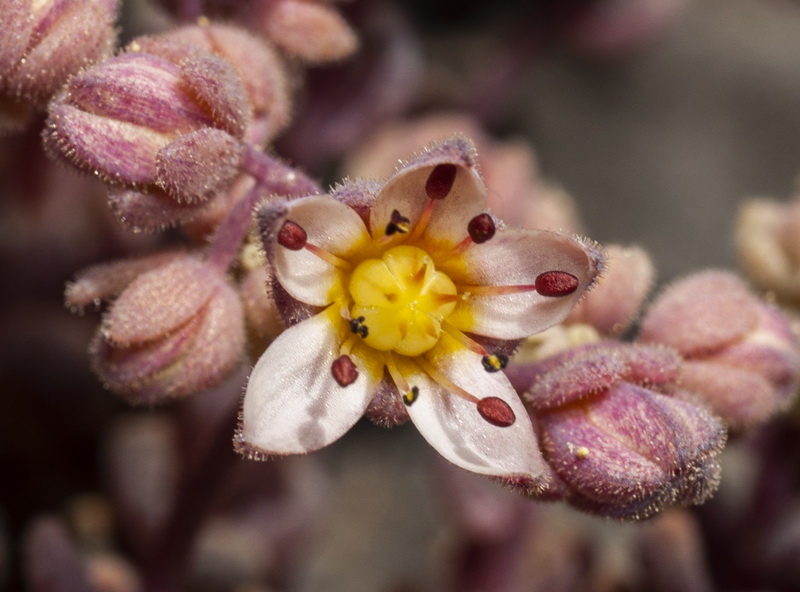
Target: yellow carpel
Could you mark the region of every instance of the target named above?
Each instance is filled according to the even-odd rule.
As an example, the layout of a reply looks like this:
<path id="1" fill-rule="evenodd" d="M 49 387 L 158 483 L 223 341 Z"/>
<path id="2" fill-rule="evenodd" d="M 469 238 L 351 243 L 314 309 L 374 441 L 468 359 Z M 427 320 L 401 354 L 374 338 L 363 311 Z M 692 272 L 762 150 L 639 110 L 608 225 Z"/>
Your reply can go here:
<path id="1" fill-rule="evenodd" d="M 423 250 L 417 247 L 403 245 L 388 249 L 381 258 L 363 260 L 352 273 L 349 284 L 349 291 L 354 303 L 351 314 L 353 318 L 364 317 L 363 325 L 368 328 L 364 340 L 367 345 L 381 351 L 394 351 L 402 355 L 415 356 L 430 350 L 438 341 L 441 331 L 441 321 L 454 310 L 457 300 L 457 288 L 448 276 L 437 270 L 431 257 Z"/>

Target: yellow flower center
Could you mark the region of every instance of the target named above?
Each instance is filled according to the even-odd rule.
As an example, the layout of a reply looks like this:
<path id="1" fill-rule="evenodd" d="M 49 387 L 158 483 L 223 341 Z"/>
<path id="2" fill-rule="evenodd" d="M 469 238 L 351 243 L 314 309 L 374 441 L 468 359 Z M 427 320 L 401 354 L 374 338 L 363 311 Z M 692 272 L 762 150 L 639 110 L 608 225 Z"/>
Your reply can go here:
<path id="1" fill-rule="evenodd" d="M 351 314 L 355 324 L 367 345 L 379 351 L 394 351 L 405 356 L 416 356 L 430 350 L 438 341 L 441 331 L 441 321 L 454 310 L 458 299 L 456 287 L 448 276 L 436 270 L 433 260 L 423 249 L 405 245 L 391 248 L 384 252 L 380 259 L 367 259 L 356 267 L 350 278 L 349 291 L 354 303 Z"/>

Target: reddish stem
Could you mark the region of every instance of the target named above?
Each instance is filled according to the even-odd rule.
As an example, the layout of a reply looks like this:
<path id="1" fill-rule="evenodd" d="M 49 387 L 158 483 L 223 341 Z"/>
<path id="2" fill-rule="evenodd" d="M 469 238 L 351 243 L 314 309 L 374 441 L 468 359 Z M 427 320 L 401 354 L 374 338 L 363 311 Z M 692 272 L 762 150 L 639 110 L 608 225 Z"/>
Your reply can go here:
<path id="1" fill-rule="evenodd" d="M 251 228 L 252 212 L 255 205 L 266 196 L 276 195 L 288 198 L 320 193 L 322 188 L 305 174 L 251 147 L 246 150 L 242 160 L 242 170 L 255 178 L 256 183 L 232 208 L 217 230 L 208 253 L 208 263 L 220 269 L 226 269 L 239 252 L 243 240 Z"/>

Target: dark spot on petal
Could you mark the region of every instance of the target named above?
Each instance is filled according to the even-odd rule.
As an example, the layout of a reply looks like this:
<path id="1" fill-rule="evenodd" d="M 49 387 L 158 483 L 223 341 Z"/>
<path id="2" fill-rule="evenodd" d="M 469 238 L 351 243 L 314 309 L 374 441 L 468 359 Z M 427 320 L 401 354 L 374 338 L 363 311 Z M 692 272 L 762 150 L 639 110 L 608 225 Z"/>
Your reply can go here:
<path id="1" fill-rule="evenodd" d="M 488 213 L 482 213 L 470 220 L 468 224 L 468 232 L 470 237 L 474 243 L 479 244 L 483 243 L 489 240 L 494 236 L 496 229 L 494 221 Z"/>
<path id="2" fill-rule="evenodd" d="M 342 355 L 333 362 L 331 369 L 333 377 L 340 386 L 345 387 L 355 382 L 359 374 L 356 366 L 350 357 L 346 355 Z"/>
<path id="3" fill-rule="evenodd" d="M 497 397 L 487 397 L 480 400 L 477 404 L 477 408 L 480 415 L 489 423 L 498 427 L 507 427 L 512 425 L 516 419 L 515 415 L 509 404 Z"/>
<path id="4" fill-rule="evenodd" d="M 282 226 L 278 234 L 278 244 L 288 249 L 296 251 L 301 249 L 306 245 L 307 239 L 307 234 L 301 226 L 287 219 Z"/>
<path id="5" fill-rule="evenodd" d="M 453 164 L 440 164 L 435 167 L 430 174 L 427 180 L 425 188 L 426 193 L 430 199 L 437 200 L 445 198 L 450 192 L 454 183 L 457 172 L 457 167 Z"/>
<path id="6" fill-rule="evenodd" d="M 561 271 L 551 271 L 540 274 L 535 281 L 535 286 L 538 293 L 544 296 L 559 297 L 571 294 L 577 290 L 579 283 L 577 277 L 569 273 Z"/>

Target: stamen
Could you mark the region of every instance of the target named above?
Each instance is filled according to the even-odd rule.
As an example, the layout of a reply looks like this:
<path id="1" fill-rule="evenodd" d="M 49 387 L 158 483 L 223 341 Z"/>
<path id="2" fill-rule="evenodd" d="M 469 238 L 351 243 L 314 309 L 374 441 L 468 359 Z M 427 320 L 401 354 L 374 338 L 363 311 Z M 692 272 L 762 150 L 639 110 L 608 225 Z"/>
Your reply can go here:
<path id="1" fill-rule="evenodd" d="M 449 335 L 458 341 L 468 349 L 482 356 L 489 356 L 488 351 L 483 346 L 449 323 L 445 321 L 441 324 L 442 329 Z"/>
<path id="2" fill-rule="evenodd" d="M 480 244 L 489 240 L 494 236 L 496 229 L 493 218 L 486 212 L 472 218 L 468 224 L 468 234 L 465 238 L 446 254 L 445 259 L 460 254 L 473 244 Z"/>
<path id="3" fill-rule="evenodd" d="M 394 383 L 398 390 L 403 393 L 402 396 L 403 402 L 408 406 L 414 403 L 419 397 L 419 389 L 417 386 L 411 387 L 402 375 L 397 367 L 391 354 L 387 352 L 385 360 L 385 365 Z"/>
<path id="4" fill-rule="evenodd" d="M 392 212 L 390 220 L 385 229 L 385 235 L 390 236 L 396 233 L 404 234 L 408 232 L 410 227 L 410 220 L 407 218 L 401 215 L 399 211 L 395 209 Z"/>
<path id="5" fill-rule="evenodd" d="M 402 395 L 403 401 L 408 407 L 412 404 L 418 399 L 419 395 L 419 389 L 416 385 Z"/>
<path id="6" fill-rule="evenodd" d="M 577 277 L 567 272 L 561 271 L 548 271 L 537 276 L 535 283 L 536 291 L 543 296 L 558 297 L 566 296 L 576 291 L 579 285 Z"/>
<path id="7" fill-rule="evenodd" d="M 364 315 L 359 317 L 350 319 L 349 322 L 350 329 L 352 333 L 360 335 L 364 339 L 367 337 L 369 332 L 367 327 L 364 323 L 365 319 Z"/>
<path id="8" fill-rule="evenodd" d="M 470 295 L 502 295 L 533 291 L 537 291 L 537 286 L 534 284 L 526 285 L 496 286 L 468 285 L 457 285 L 458 292 Z"/>
<path id="9" fill-rule="evenodd" d="M 505 368 L 508 363 L 508 358 L 506 355 L 499 353 L 493 353 L 493 354 L 482 357 L 482 364 L 485 370 L 491 373 L 499 371 Z"/>
<path id="10" fill-rule="evenodd" d="M 477 405 L 478 412 L 487 422 L 498 427 L 508 427 L 514 424 L 516 418 L 514 413 L 509 404 L 497 397 L 487 397 L 480 400 Z"/>
<path id="11" fill-rule="evenodd" d="M 430 220 L 431 219 L 435 201 L 434 199 L 429 199 L 421 214 L 419 219 L 409 240 L 417 240 L 426 230 Z"/>
<path id="12" fill-rule="evenodd" d="M 450 393 L 454 394 L 471 403 L 477 404 L 479 401 L 478 397 L 468 392 L 454 383 L 436 369 L 422 356 L 418 356 L 415 360 L 432 379 Z"/>
<path id="13" fill-rule="evenodd" d="M 359 374 L 356 366 L 352 360 L 348 355 L 342 355 L 333 362 L 331 369 L 333 377 L 340 386 L 344 387 L 348 386 L 357 380 Z"/>
<path id="14" fill-rule="evenodd" d="M 472 218 L 468 224 L 468 235 L 475 244 L 480 244 L 489 240 L 495 235 L 496 227 L 493 218 L 487 213 L 483 213 Z"/>
<path id="15" fill-rule="evenodd" d="M 456 165 L 447 163 L 435 166 L 428 178 L 426 182 L 425 189 L 426 193 L 431 200 L 438 200 L 443 199 L 451 192 L 457 172 Z"/>
<path id="16" fill-rule="evenodd" d="M 449 323 L 443 322 L 442 329 L 449 335 L 457 340 L 463 345 L 472 351 L 483 356 L 481 361 L 484 368 L 487 372 L 496 372 L 505 368 L 508 362 L 508 357 L 500 353 L 494 353 L 490 354 L 483 346 Z"/>
<path id="17" fill-rule="evenodd" d="M 307 234 L 301 226 L 291 221 L 286 220 L 279 231 L 277 240 L 278 244 L 290 250 L 298 251 L 305 247 L 307 242 Z"/>
<path id="18" fill-rule="evenodd" d="M 309 251 L 333 266 L 348 270 L 352 267 L 349 262 L 317 246 L 307 242 L 304 246 Z"/>
<path id="19" fill-rule="evenodd" d="M 307 233 L 301 226 L 294 222 L 286 220 L 279 231 L 277 240 L 278 244 L 290 250 L 298 251 L 304 248 L 333 266 L 348 269 L 352 268 L 350 263 L 343 259 L 319 247 L 308 242 Z"/>

